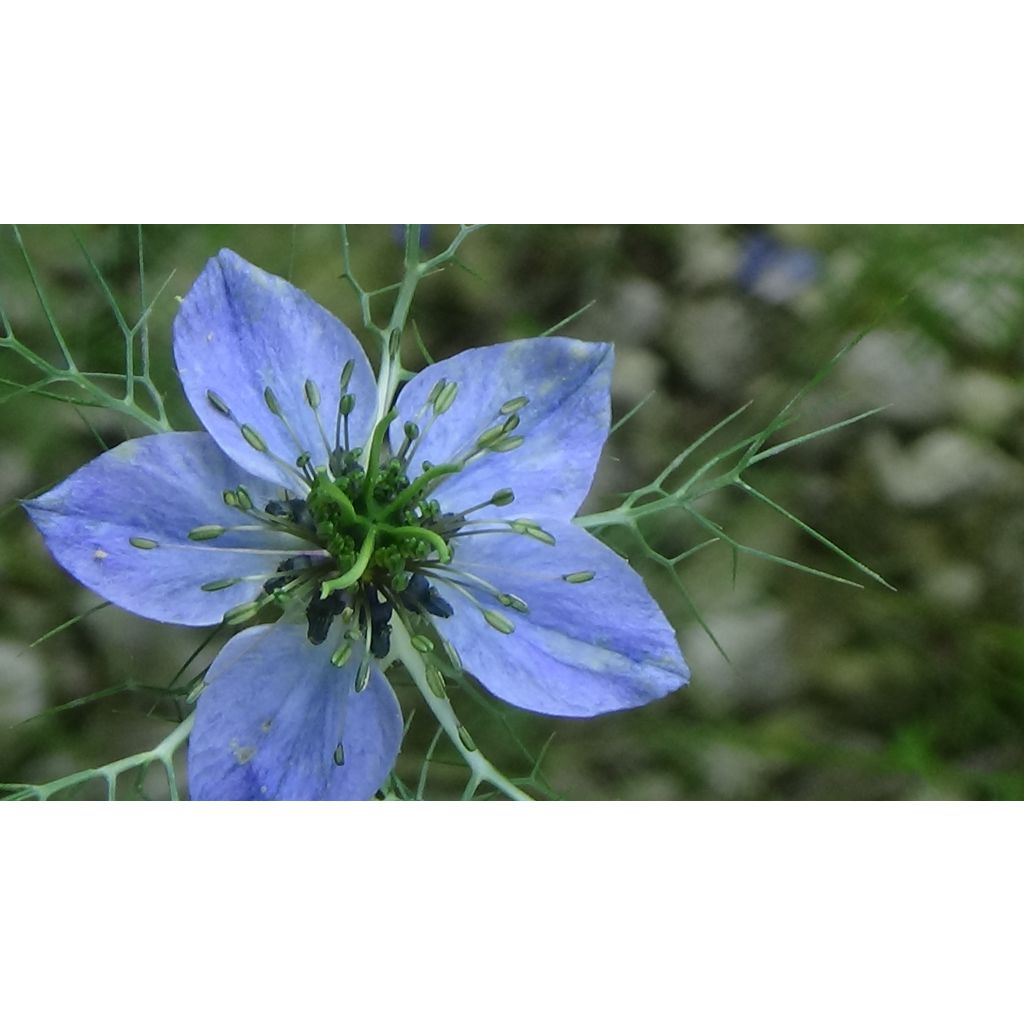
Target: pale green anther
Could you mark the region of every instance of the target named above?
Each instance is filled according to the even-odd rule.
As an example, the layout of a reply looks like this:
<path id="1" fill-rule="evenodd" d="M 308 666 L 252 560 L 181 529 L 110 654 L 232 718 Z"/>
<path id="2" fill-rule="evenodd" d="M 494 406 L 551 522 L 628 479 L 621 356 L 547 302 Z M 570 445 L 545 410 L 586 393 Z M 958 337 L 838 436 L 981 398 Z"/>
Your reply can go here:
<path id="1" fill-rule="evenodd" d="M 595 573 L 591 571 L 582 571 L 563 575 L 562 579 L 567 582 L 575 584 L 589 582 L 594 578 Z"/>
<path id="2" fill-rule="evenodd" d="M 206 583 L 201 586 L 201 590 L 207 592 L 214 592 L 226 589 L 237 584 L 240 580 L 236 578 L 232 579 L 226 579 L 213 581 Z"/>
<path id="3" fill-rule="evenodd" d="M 304 387 L 306 399 L 311 409 L 315 410 L 319 408 L 321 400 L 319 389 L 315 382 L 311 379 L 306 379 Z"/>
<path id="4" fill-rule="evenodd" d="M 217 411 L 226 416 L 231 416 L 230 409 L 219 395 L 215 392 L 211 390 L 207 390 L 206 395 L 209 402 Z"/>
<path id="5" fill-rule="evenodd" d="M 503 436 L 503 429 L 499 426 L 490 428 L 481 433 L 478 438 L 476 443 L 479 448 L 485 448 L 490 446 Z"/>
<path id="6" fill-rule="evenodd" d="M 242 424 L 240 428 L 241 434 L 248 444 L 260 453 L 267 453 L 268 447 L 262 438 L 252 427 L 247 424 Z"/>
<path id="7" fill-rule="evenodd" d="M 340 767 L 344 765 L 345 761 L 345 755 L 343 746 L 340 742 L 336 747 L 333 753 L 333 761 L 336 766 Z"/>
<path id="8" fill-rule="evenodd" d="M 526 528 L 525 532 L 527 536 L 552 546 L 556 545 L 556 538 L 551 534 L 539 527 L 535 526 L 531 526 Z"/>
<path id="9" fill-rule="evenodd" d="M 188 534 L 188 539 L 195 541 L 204 541 L 218 538 L 226 532 L 226 527 L 215 525 L 204 525 L 191 529 Z"/>
<path id="10" fill-rule="evenodd" d="M 187 695 L 185 699 L 186 703 L 190 705 L 195 703 L 205 688 L 205 681 L 200 679 Z"/>
<path id="11" fill-rule="evenodd" d="M 344 365 L 340 377 L 340 389 L 342 392 L 346 391 L 351 379 L 354 368 L 354 360 L 348 359 Z"/>
<path id="12" fill-rule="evenodd" d="M 157 542 L 143 537 L 133 537 L 129 539 L 129 543 L 135 548 L 143 550 L 151 550 L 156 548 L 159 546 Z"/>
<path id="13" fill-rule="evenodd" d="M 507 452 L 515 450 L 524 443 L 526 437 L 520 436 L 503 437 L 490 446 L 492 451 L 499 452 Z"/>
<path id="14" fill-rule="evenodd" d="M 440 699 L 446 698 L 446 689 L 443 674 L 434 666 L 427 666 L 426 671 L 426 679 L 428 686 L 433 694 Z"/>
<path id="15" fill-rule="evenodd" d="M 238 496 L 235 491 L 229 490 L 225 490 L 222 495 L 224 503 L 228 506 L 234 508 L 239 507 L 239 501 Z"/>
<path id="16" fill-rule="evenodd" d="M 526 534 L 529 529 L 540 525 L 532 520 L 524 518 L 518 518 L 509 523 L 510 527 L 516 532 L 522 534 Z"/>
<path id="17" fill-rule="evenodd" d="M 442 640 L 442 644 L 445 652 L 452 666 L 457 672 L 462 670 L 463 667 L 461 658 L 456 649 L 451 643 L 446 640 Z"/>
<path id="18" fill-rule="evenodd" d="M 264 397 L 266 405 L 272 414 L 279 417 L 281 416 L 281 409 L 275 394 L 270 386 L 264 388 Z"/>
<path id="19" fill-rule="evenodd" d="M 416 423 L 411 421 L 409 421 L 404 424 L 404 431 L 405 435 L 410 441 L 414 441 L 419 437 L 420 429 Z"/>
<path id="20" fill-rule="evenodd" d="M 354 685 L 354 692 L 358 694 L 363 692 L 367 687 L 369 683 L 370 674 L 372 663 L 368 657 L 364 657 L 358 668 Z"/>
<path id="21" fill-rule="evenodd" d="M 428 636 L 421 635 L 412 635 L 411 640 L 412 646 L 421 653 L 431 653 L 434 649 L 434 645 Z"/>
<path id="22" fill-rule="evenodd" d="M 229 625 L 235 625 L 240 624 L 254 617 L 260 610 L 262 606 L 260 601 L 252 601 L 235 607 L 229 610 L 224 614 L 223 619 L 224 624 Z"/>
<path id="23" fill-rule="evenodd" d="M 427 405 L 433 405 L 439 397 L 442 391 L 448 383 L 447 378 L 440 378 L 433 386 L 427 397 Z"/>
<path id="24" fill-rule="evenodd" d="M 340 412 L 343 417 L 349 416 L 353 411 L 355 403 L 355 396 L 347 393 L 340 398 L 339 406 Z"/>
<path id="25" fill-rule="evenodd" d="M 501 593 L 498 597 L 501 604 L 506 607 L 509 607 L 519 612 L 524 614 L 528 612 L 528 607 L 525 601 L 513 594 L 509 593 Z"/>
<path id="26" fill-rule="evenodd" d="M 500 507 L 506 506 L 512 503 L 515 499 L 514 493 L 511 489 L 505 488 L 494 493 L 491 500 L 491 504 Z"/>
<path id="27" fill-rule="evenodd" d="M 486 608 L 483 612 L 483 617 L 487 623 L 499 632 L 505 635 L 509 635 L 513 633 L 515 628 L 513 624 L 506 618 L 496 611 Z"/>
<path id="28" fill-rule="evenodd" d="M 499 411 L 501 415 L 509 415 L 517 412 L 523 408 L 529 403 L 529 399 L 525 396 L 521 396 L 507 401 L 500 407 Z"/>
<path id="29" fill-rule="evenodd" d="M 304 469 L 312 463 L 312 456 L 310 452 L 304 451 L 296 460 L 296 466 L 300 469 Z"/>
<path id="30" fill-rule="evenodd" d="M 250 511 L 254 505 L 253 501 L 248 491 L 243 486 L 239 486 L 235 492 L 237 500 L 238 506 L 242 511 Z"/>
<path id="31" fill-rule="evenodd" d="M 330 658 L 332 665 L 339 668 L 346 664 L 350 657 L 352 652 L 352 646 L 351 642 L 345 642 L 334 651 Z"/>
<path id="32" fill-rule="evenodd" d="M 513 414 L 507 418 L 501 428 L 503 434 L 508 434 L 515 430 L 520 424 L 520 416 Z"/>
<path id="33" fill-rule="evenodd" d="M 340 617 L 342 624 L 347 624 L 351 622 L 355 615 L 355 610 L 353 606 L 348 605 L 341 612 Z"/>
<path id="34" fill-rule="evenodd" d="M 458 383 L 454 381 L 449 381 L 443 387 L 434 402 L 434 411 L 437 416 L 442 415 L 450 409 L 455 400 L 458 390 Z"/>
<path id="35" fill-rule="evenodd" d="M 476 745 L 466 728 L 460 724 L 458 728 L 458 734 L 461 741 L 468 751 L 476 751 Z"/>

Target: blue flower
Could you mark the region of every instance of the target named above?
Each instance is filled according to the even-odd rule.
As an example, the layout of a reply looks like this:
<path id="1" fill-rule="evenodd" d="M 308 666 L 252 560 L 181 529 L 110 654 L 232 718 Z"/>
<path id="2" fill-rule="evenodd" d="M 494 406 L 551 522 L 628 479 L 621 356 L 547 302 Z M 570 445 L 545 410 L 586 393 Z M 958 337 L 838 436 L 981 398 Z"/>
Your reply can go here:
<path id="1" fill-rule="evenodd" d="M 757 231 L 744 237 L 736 279 L 740 287 L 756 297 L 773 304 L 782 304 L 793 300 L 814 284 L 821 272 L 821 256 L 812 249 L 786 244 L 767 232 Z"/>
<path id="2" fill-rule="evenodd" d="M 489 691 L 515 706 L 550 715 L 589 716 L 644 704 L 677 689 L 689 676 L 671 628 L 631 567 L 571 520 L 587 493 L 608 429 L 612 347 L 560 338 L 522 340 L 471 350 L 432 365 L 407 383 L 386 415 L 378 415 L 378 384 L 361 348 L 349 329 L 299 290 L 225 250 L 208 264 L 183 302 L 174 325 L 174 355 L 183 388 L 206 432 L 167 433 L 131 440 L 100 456 L 26 508 L 55 558 L 76 580 L 129 611 L 157 620 L 194 626 L 244 623 L 270 609 L 278 621 L 247 627 L 226 644 L 208 670 L 189 746 L 190 792 L 197 799 L 364 799 L 374 796 L 396 761 L 404 728 L 400 707 L 381 669 L 397 625 L 420 636 L 434 632 Z"/>

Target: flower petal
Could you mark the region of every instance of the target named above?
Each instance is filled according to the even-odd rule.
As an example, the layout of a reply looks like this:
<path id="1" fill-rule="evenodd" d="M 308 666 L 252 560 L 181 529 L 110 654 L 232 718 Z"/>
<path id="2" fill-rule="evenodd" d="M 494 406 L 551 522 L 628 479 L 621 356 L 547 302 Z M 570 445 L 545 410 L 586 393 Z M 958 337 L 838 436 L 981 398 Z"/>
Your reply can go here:
<path id="1" fill-rule="evenodd" d="M 319 391 L 321 420 L 330 446 L 334 444 L 342 368 L 349 359 L 355 362 L 348 390 L 357 399 L 349 421 L 352 446 L 363 444 L 371 427 L 376 398 L 374 377 L 363 350 L 347 327 L 296 287 L 261 270 L 229 250 L 224 250 L 210 260 L 184 299 L 173 325 L 175 361 L 184 390 L 199 419 L 230 457 L 255 474 L 297 489 L 296 476 L 254 448 L 242 435 L 239 424 L 250 426 L 276 456 L 292 467 L 302 451 L 310 451 L 315 465 L 326 465 L 328 454 L 314 413 L 307 400 L 305 382 L 311 380 Z M 264 392 L 268 386 L 297 440 L 269 406 Z M 227 415 L 212 404 L 207 392 L 212 391 L 232 413 Z"/>
<path id="2" fill-rule="evenodd" d="M 46 494 L 23 504 L 56 561 L 79 582 L 125 610 L 159 621 L 191 625 L 217 624 L 228 609 L 253 599 L 260 590 L 262 579 L 246 580 L 210 593 L 201 589 L 204 584 L 250 576 L 267 577 L 287 555 L 273 552 L 303 546 L 296 538 L 274 531 L 229 532 L 208 542 L 189 541 L 188 532 L 199 525 L 252 526 L 254 520 L 225 505 L 222 492 L 244 485 L 260 507 L 277 494 L 273 487 L 232 463 L 206 433 L 182 433 L 154 435 L 130 440 L 94 459 Z"/>
<path id="3" fill-rule="evenodd" d="M 524 395 L 530 403 L 517 412 L 521 424 L 510 435 L 524 437 L 523 445 L 510 452 L 489 452 L 475 459 L 463 471 L 444 480 L 434 493 L 445 511 L 458 512 L 504 488 L 513 488 L 516 499 L 511 509 L 518 514 L 540 511 L 565 521 L 579 509 L 588 491 L 609 429 L 612 346 L 563 338 L 537 338 L 472 349 L 430 366 L 417 375 L 399 395 L 396 405 L 401 414 L 391 428 L 392 445 L 399 446 L 405 421 L 416 419 L 436 382 L 442 379 L 459 383 L 454 405 L 427 428 L 429 413 L 418 420 L 425 433 L 415 452 L 414 466 L 425 460 L 438 464 L 449 462 L 468 450 L 483 432 L 507 419 L 499 411 L 503 404 Z"/>
<path id="4" fill-rule="evenodd" d="M 397 700 L 384 677 L 374 668 L 366 691 L 354 694 L 355 658 L 339 669 L 330 662 L 330 645 L 314 647 L 307 641 L 304 627 L 279 623 L 245 630 L 228 642 L 207 672 L 206 687 L 198 700 L 195 725 L 189 742 L 188 761 L 190 796 L 200 800 L 351 800 L 371 798 L 383 784 L 397 756 L 403 734 L 403 720 Z"/>
<path id="5" fill-rule="evenodd" d="M 526 602 L 528 609 L 524 614 L 504 606 L 483 590 L 462 582 L 484 608 L 496 611 L 515 627 L 508 636 L 486 624 L 480 611 L 456 587 L 437 585 L 454 610 L 452 618 L 435 620 L 436 627 L 456 649 L 467 667 L 490 692 L 514 705 L 544 714 L 581 717 L 642 705 L 670 693 L 688 681 L 689 674 L 672 629 L 641 580 L 628 563 L 582 529 L 568 524 L 543 524 L 556 539 L 554 547 L 513 533 L 456 539 L 453 567 L 477 576 Z M 564 577 L 593 572 L 590 581 L 572 583 Z"/>

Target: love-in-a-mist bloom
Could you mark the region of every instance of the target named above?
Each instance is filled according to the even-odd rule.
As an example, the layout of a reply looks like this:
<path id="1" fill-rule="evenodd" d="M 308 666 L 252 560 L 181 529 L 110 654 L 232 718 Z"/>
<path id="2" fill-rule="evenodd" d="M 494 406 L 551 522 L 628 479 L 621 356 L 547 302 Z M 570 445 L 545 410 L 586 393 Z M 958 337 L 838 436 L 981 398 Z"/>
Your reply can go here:
<path id="1" fill-rule="evenodd" d="M 589 716 L 645 704 L 681 686 L 689 676 L 672 629 L 630 565 L 572 521 L 589 488 L 608 430 L 612 346 L 560 338 L 521 340 L 470 350 L 426 368 L 401 389 L 391 409 L 378 409 L 380 394 L 368 360 L 350 330 L 301 291 L 224 250 L 208 264 L 182 303 L 174 324 L 174 354 L 183 389 L 207 432 L 167 433 L 131 440 L 98 457 L 26 508 L 58 562 L 80 582 L 123 609 L 160 621 L 190 625 L 241 624 L 275 611 L 278 621 L 244 628 L 225 645 L 208 670 L 189 744 L 189 793 L 198 799 L 365 799 L 374 796 L 396 761 L 404 728 L 400 706 L 380 668 L 398 623 L 426 647 L 432 638 L 492 693 L 520 708 L 558 716 Z"/>

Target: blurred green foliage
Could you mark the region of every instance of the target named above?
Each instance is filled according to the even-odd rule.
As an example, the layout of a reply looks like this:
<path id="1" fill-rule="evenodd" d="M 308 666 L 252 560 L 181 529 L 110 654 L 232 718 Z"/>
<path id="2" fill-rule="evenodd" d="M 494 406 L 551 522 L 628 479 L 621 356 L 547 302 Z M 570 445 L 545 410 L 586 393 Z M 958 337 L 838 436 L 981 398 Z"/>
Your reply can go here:
<path id="1" fill-rule="evenodd" d="M 535 753 L 554 734 L 542 767 L 554 790 L 566 798 L 1024 798 L 1024 560 L 1022 368 L 1024 361 L 1024 230 L 992 227 L 523 227 L 491 227 L 466 241 L 459 265 L 424 282 L 413 310 L 414 324 L 435 359 L 475 345 L 539 334 L 586 305 L 566 334 L 616 342 L 615 412 L 620 416 L 647 399 L 610 441 L 587 511 L 609 506 L 611 496 L 644 485 L 683 447 L 748 400 L 747 432 L 760 426 L 850 338 L 868 332 L 804 406 L 794 435 L 884 404 L 883 413 L 753 468 L 750 482 L 887 578 L 898 591 L 840 586 L 711 547 L 680 564 L 681 578 L 730 660 L 719 654 L 670 580 L 643 570 L 678 632 L 694 674 L 692 686 L 648 708 L 588 721 L 544 720 L 504 708 L 499 718 L 461 695 L 455 701 L 481 747 L 509 774 L 526 774 L 531 766 L 503 722 Z M 169 731 L 173 705 L 163 690 L 207 633 L 156 625 L 107 607 L 32 648 L 31 641 L 98 602 L 57 569 L 14 500 L 49 487 L 139 426 L 115 414 L 66 405 L 0 385 L 0 584 L 0 780 L 42 781 L 151 747 Z M 196 425 L 173 376 L 169 339 L 176 301 L 221 245 L 301 286 L 357 330 L 359 313 L 341 275 L 339 236 L 335 227 L 173 227 L 145 228 L 146 299 L 174 272 L 151 320 L 154 371 L 175 427 Z M 73 353 L 92 370 L 120 370 L 121 334 L 70 228 L 36 227 L 22 233 Z M 700 510 L 745 543 L 840 574 L 846 567 L 770 510 L 729 491 L 706 497 Z M 0 235 L 0 299 L 20 339 L 52 355 L 53 343 L 12 235 Z M 76 231 L 127 310 L 141 310 L 135 228 L 85 226 Z M 388 227 L 351 228 L 354 262 L 366 289 L 392 284 L 400 275 L 401 235 Z M 412 786 L 435 729 L 420 710 L 409 731 L 398 773 Z M 682 515 L 647 540 L 669 556 L 706 538 Z M 431 769 L 430 794 L 458 796 L 465 775 L 440 763 Z M 0 351 L 0 379 L 29 381 L 12 353 Z M 455 230 L 433 227 L 424 238 L 430 252 L 443 248 Z M 137 793 L 159 797 L 167 787 L 152 777 Z M 27 722 L 47 709 L 70 701 L 75 707 Z M 88 696 L 111 686 L 122 691 L 94 702 Z M 420 365 L 411 336 L 405 364 Z"/>

